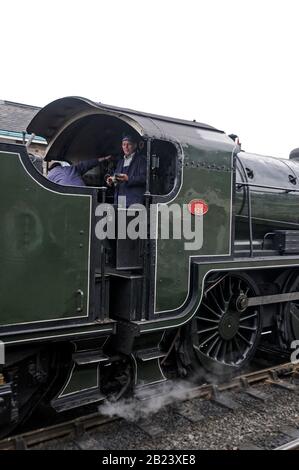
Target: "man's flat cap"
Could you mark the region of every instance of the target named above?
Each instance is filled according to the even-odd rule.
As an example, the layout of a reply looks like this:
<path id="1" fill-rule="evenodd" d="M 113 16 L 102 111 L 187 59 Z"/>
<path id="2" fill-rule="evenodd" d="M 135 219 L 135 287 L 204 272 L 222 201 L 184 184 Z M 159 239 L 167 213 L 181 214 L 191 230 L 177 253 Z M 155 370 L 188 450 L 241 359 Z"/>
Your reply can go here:
<path id="1" fill-rule="evenodd" d="M 129 134 L 125 134 L 122 138 L 122 142 L 127 141 L 131 142 L 132 143 L 137 143 L 137 139 L 133 136 Z"/>

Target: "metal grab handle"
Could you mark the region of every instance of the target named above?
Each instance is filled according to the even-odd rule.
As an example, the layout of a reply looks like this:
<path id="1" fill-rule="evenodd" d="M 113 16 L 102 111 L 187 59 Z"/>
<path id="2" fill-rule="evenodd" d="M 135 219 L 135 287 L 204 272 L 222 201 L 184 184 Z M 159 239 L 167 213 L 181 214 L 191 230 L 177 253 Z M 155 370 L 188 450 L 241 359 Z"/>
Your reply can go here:
<path id="1" fill-rule="evenodd" d="M 84 292 L 80 289 L 79 288 L 76 292 L 76 295 L 79 295 L 79 305 L 76 310 L 78 312 L 82 312 L 83 310 L 83 306 Z"/>

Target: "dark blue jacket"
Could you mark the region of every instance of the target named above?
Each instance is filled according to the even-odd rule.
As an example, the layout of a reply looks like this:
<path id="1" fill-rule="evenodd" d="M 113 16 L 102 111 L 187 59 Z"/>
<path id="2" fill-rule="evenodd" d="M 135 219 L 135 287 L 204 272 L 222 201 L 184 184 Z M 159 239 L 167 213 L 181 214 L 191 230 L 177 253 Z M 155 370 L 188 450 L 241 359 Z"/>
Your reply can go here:
<path id="1" fill-rule="evenodd" d="M 114 203 L 118 205 L 118 196 L 126 196 L 126 206 L 137 203 L 144 204 L 144 195 L 146 188 L 146 174 L 147 164 L 146 157 L 137 153 L 136 153 L 133 158 L 129 166 L 130 167 L 124 167 L 124 158 L 122 157 L 118 162 L 114 173 L 126 173 L 128 176 L 128 181 L 120 183 L 116 186 L 114 196 Z"/>

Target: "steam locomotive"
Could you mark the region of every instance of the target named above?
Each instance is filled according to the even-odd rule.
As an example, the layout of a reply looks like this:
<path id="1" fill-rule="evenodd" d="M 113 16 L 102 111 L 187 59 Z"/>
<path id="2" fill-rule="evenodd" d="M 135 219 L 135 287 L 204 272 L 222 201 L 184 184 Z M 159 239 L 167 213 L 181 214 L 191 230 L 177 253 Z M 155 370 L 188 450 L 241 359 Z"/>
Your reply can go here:
<path id="1" fill-rule="evenodd" d="M 137 240 L 118 238 L 111 243 L 96 236 L 97 208 L 100 203 L 113 203 L 113 194 L 104 184 L 104 175 L 113 169 L 108 161 L 86 175 L 86 187 L 61 186 L 50 181 L 33 166 L 24 145 L 0 144 L 1 229 L 0 234 L 0 341 L 6 357 L 0 367 L 0 436 L 7 434 L 26 418 L 39 403 L 44 402 L 59 412 L 99 402 L 112 395 L 117 398 L 167 380 L 170 369 L 182 376 L 208 370 L 217 375 L 238 372 L 249 363 L 263 340 L 285 352 L 290 351 L 294 340 L 299 339 L 299 165 L 296 151 L 286 160 L 246 153 L 224 132 L 205 124 L 160 116 L 105 105 L 77 97 L 67 97 L 53 102 L 41 109 L 26 130 L 47 140 L 46 160 L 67 160 L 73 163 L 99 155 L 118 154 L 122 134 L 129 133 L 135 137 L 147 160 L 145 211 L 154 205 L 157 211 L 157 218 L 146 226 L 147 233 L 154 228 L 157 237 Z M 202 218 L 202 245 L 195 250 L 185 250 L 184 239 L 165 239 L 159 235 L 160 211 L 174 203 L 182 208 L 181 219 L 195 201 L 201 207 L 200 214 L 193 210 L 192 217 Z M 171 230 L 183 221 L 174 215 L 169 220 Z M 120 216 L 120 209 L 116 207 L 116 218 Z"/>

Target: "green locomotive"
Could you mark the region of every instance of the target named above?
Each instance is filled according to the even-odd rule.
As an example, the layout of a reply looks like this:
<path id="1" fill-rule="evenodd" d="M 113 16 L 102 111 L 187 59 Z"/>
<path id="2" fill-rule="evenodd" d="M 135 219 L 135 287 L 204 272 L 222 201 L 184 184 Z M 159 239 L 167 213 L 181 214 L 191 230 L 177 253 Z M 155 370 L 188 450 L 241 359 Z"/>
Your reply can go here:
<path id="1" fill-rule="evenodd" d="M 101 401 L 114 393 L 117 397 L 167 380 L 169 367 L 182 374 L 211 370 L 216 374 L 240 371 L 251 359 L 263 339 L 286 351 L 290 351 L 294 340 L 299 339 L 299 215 L 296 210 L 299 203 L 299 164 L 296 159 L 284 160 L 245 153 L 223 132 L 207 125 L 108 106 L 77 97 L 68 97 L 52 102 L 40 111 L 28 126 L 28 132 L 44 137 L 48 143 L 45 160 L 65 160 L 76 162 L 100 155 L 118 153 L 122 133 L 134 134 L 147 160 L 147 175 L 145 197 L 145 214 L 155 207 L 156 217 L 146 224 L 147 239 L 132 240 L 117 237 L 113 242 L 96 237 L 98 205 L 113 202 L 113 196 L 103 183 L 109 162 L 87 174 L 87 187 L 61 186 L 48 180 L 33 166 L 23 145 L 0 144 L 1 213 L 0 250 L 1 265 L 0 338 L 5 358 L 0 365 L 0 435 L 7 434 L 30 414 L 39 402 L 46 401 L 58 412 Z M 201 244 L 186 250 L 186 240 L 178 237 L 165 238 L 160 235 L 161 213 L 175 204 L 179 211 L 169 214 L 169 225 L 173 232 L 191 212 L 194 221 L 200 220 Z M 121 217 L 121 209 L 116 209 L 116 218 Z M 200 208 L 199 213 L 193 210 L 193 204 Z"/>

